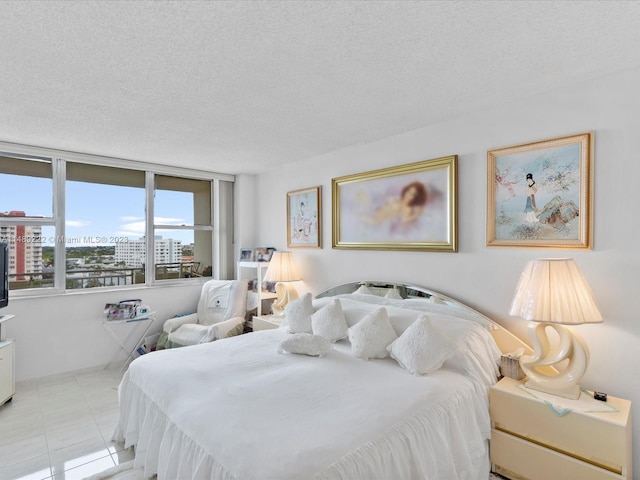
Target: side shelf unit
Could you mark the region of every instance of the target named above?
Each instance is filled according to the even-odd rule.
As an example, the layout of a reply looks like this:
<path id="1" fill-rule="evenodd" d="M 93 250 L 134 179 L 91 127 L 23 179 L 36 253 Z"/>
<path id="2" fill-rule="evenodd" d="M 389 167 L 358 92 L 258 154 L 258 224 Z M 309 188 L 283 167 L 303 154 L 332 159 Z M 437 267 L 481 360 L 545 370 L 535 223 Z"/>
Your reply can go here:
<path id="1" fill-rule="evenodd" d="M 6 339 L 2 333 L 2 323 L 13 318 L 15 315 L 0 315 L 0 406 L 11 401 L 15 392 L 15 342 L 11 339 Z"/>
<path id="2" fill-rule="evenodd" d="M 269 265 L 269 262 L 260 262 L 240 261 L 237 265 L 237 279 L 244 279 L 248 280 L 252 279 L 256 279 L 257 283 L 256 289 L 257 303 L 257 309 L 256 316 L 262 316 L 262 306 L 263 300 L 272 300 L 277 298 L 276 294 L 263 289 L 262 286 L 264 276 Z M 247 276 L 247 271 L 251 270 L 251 276 Z"/>

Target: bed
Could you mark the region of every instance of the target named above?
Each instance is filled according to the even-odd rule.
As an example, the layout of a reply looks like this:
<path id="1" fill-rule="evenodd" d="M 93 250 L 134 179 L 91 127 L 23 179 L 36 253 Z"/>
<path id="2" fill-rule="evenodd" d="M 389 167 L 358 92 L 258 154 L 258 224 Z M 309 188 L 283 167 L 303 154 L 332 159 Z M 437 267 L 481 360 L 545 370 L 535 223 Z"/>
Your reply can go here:
<path id="1" fill-rule="evenodd" d="M 452 299 L 420 287 L 379 282 L 357 282 L 330 289 L 312 300 L 306 295 L 286 314 L 289 325 L 180 349 L 162 351 L 140 357 L 131 364 L 119 386 L 120 418 L 114 439 L 135 447 L 135 465 L 143 467 L 146 476 L 157 474 L 158 479 L 285 479 L 488 479 L 489 473 L 488 441 L 490 434 L 487 391 L 496 380 L 500 353 L 521 345 L 517 339 L 486 317 Z M 313 323 L 339 317 L 346 322 L 348 337 L 334 342 L 324 356 L 297 355 L 284 348 L 292 339 L 311 338 L 309 333 L 290 333 L 304 301 L 311 306 Z M 447 352 L 441 366 L 422 376 L 412 367 L 413 355 L 422 358 L 425 351 L 439 352 L 439 344 L 417 345 L 410 333 L 418 332 L 418 324 L 442 336 Z M 389 348 L 396 358 L 357 358 L 354 353 L 366 351 L 381 333 L 376 322 L 385 316 L 399 341 L 393 345 L 410 346 L 404 350 Z M 379 329 L 364 329 L 373 324 Z"/>

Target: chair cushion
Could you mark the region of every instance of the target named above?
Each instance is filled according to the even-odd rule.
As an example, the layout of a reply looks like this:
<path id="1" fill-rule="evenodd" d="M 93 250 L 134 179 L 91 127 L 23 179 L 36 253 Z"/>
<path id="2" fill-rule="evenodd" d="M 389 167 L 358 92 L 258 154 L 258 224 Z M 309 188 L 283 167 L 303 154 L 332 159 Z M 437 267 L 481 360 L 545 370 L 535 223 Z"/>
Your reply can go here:
<path id="1" fill-rule="evenodd" d="M 172 346 L 182 346 L 195 345 L 211 341 L 210 336 L 211 331 L 209 326 L 194 324 L 186 324 L 181 326 L 175 331 L 169 334 L 168 341 Z"/>

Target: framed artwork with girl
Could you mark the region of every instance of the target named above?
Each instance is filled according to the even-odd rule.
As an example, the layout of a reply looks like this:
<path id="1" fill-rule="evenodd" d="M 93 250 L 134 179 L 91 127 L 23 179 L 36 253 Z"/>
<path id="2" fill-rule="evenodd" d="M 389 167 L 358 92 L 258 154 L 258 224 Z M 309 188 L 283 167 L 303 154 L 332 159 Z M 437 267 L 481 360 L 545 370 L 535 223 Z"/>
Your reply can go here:
<path id="1" fill-rule="evenodd" d="M 593 133 L 574 135 L 488 151 L 487 246 L 591 248 L 593 205 Z"/>
<path id="2" fill-rule="evenodd" d="M 321 186 L 298 190 L 287 193 L 287 248 L 322 248 Z"/>

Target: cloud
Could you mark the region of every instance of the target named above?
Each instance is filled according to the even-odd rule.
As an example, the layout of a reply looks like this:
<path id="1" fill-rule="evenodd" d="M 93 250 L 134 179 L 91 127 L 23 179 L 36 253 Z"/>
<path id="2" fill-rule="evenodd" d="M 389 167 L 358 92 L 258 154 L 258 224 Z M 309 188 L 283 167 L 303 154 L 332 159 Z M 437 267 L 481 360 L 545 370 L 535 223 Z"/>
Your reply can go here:
<path id="1" fill-rule="evenodd" d="M 146 226 L 144 221 L 135 221 L 133 222 L 125 223 L 120 226 L 122 233 L 128 235 L 132 235 L 143 236 L 145 233 L 145 228 Z"/>
<path id="2" fill-rule="evenodd" d="M 162 217 L 154 217 L 154 222 L 155 224 L 166 225 L 186 225 L 186 221 L 182 218 Z"/>
<path id="3" fill-rule="evenodd" d="M 129 220 L 119 226 L 119 229 L 116 235 L 127 237 L 132 241 L 137 240 L 145 236 L 146 223 L 144 218 L 138 217 L 121 217 L 121 220 Z M 155 224 L 162 225 L 185 225 L 185 220 L 181 218 L 163 217 L 155 217 L 154 220 Z M 155 235 L 163 233 L 174 232 L 176 230 L 157 229 L 155 231 Z"/>
<path id="4" fill-rule="evenodd" d="M 66 220 L 65 222 L 65 226 L 68 227 L 84 227 L 88 226 L 92 223 L 91 222 L 79 220 Z"/>

